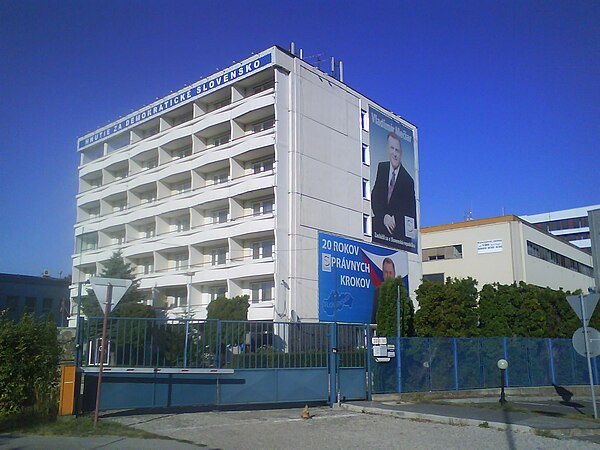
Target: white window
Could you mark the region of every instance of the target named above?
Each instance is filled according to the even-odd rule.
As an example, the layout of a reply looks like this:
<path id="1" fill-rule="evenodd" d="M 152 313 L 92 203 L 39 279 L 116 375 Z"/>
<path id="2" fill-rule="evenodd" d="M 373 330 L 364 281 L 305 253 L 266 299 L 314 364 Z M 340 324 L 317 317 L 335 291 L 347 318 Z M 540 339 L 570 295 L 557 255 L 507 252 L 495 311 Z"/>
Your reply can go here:
<path id="1" fill-rule="evenodd" d="M 95 218 L 100 216 L 100 208 L 101 207 L 97 206 L 88 209 L 89 218 Z"/>
<path id="2" fill-rule="evenodd" d="M 167 301 L 168 307 L 185 307 L 187 304 L 187 293 L 186 289 L 174 289 L 167 292 Z"/>
<path id="3" fill-rule="evenodd" d="M 186 157 L 191 155 L 192 153 L 192 147 L 188 146 L 183 148 L 177 149 L 172 152 L 172 158 L 174 159 L 178 159 Z"/>
<path id="4" fill-rule="evenodd" d="M 227 294 L 227 287 L 225 286 L 215 286 L 210 288 L 209 294 L 210 298 L 210 302 L 220 297 L 225 297 Z"/>
<path id="5" fill-rule="evenodd" d="M 361 113 L 361 126 L 364 131 L 369 131 L 369 122 L 368 115 L 366 111 L 362 110 Z"/>
<path id="6" fill-rule="evenodd" d="M 114 175 L 115 180 L 119 180 L 127 177 L 128 173 L 128 169 L 126 168 L 122 168 L 124 169 L 120 169 L 113 172 L 113 177 Z"/>
<path id="7" fill-rule="evenodd" d="M 176 126 L 186 122 L 192 119 L 193 116 L 192 111 L 190 111 L 173 118 L 172 123 L 173 121 L 173 126 Z"/>
<path id="8" fill-rule="evenodd" d="M 115 200 L 112 204 L 112 208 L 113 212 L 117 212 L 125 210 L 127 206 L 127 202 L 126 198 L 122 198 L 124 199 Z"/>
<path id="9" fill-rule="evenodd" d="M 156 157 L 157 158 L 153 158 L 143 161 L 141 164 L 142 170 L 148 170 L 154 168 L 158 166 L 158 158 Z"/>
<path id="10" fill-rule="evenodd" d="M 80 236 L 80 241 L 81 249 L 82 251 L 93 250 L 98 248 L 98 236 L 97 232 L 93 232 L 95 233 L 91 233 L 85 234 Z"/>
<path id="11" fill-rule="evenodd" d="M 253 215 L 256 216 L 260 215 L 269 214 L 273 212 L 274 206 L 274 199 L 266 199 L 252 204 Z"/>
<path id="12" fill-rule="evenodd" d="M 251 88 L 252 95 L 269 89 L 274 87 L 274 80 L 270 80 L 268 81 L 263 83 L 255 86 Z"/>
<path id="13" fill-rule="evenodd" d="M 150 128 L 143 130 L 141 130 L 139 134 L 142 139 L 152 136 L 159 133 L 159 125 L 157 125 Z"/>
<path id="14" fill-rule="evenodd" d="M 210 145 L 217 146 L 225 144 L 229 142 L 230 138 L 230 133 L 228 132 L 226 133 L 225 133 L 210 139 L 209 144 Z"/>
<path id="15" fill-rule="evenodd" d="M 122 232 L 113 233 L 112 238 L 112 244 L 115 245 L 120 245 L 124 243 L 125 241 L 125 231 L 120 231 Z"/>
<path id="16" fill-rule="evenodd" d="M 219 209 L 221 210 L 216 210 L 212 212 L 212 223 L 223 223 L 227 222 L 228 214 L 228 209 Z"/>
<path id="17" fill-rule="evenodd" d="M 368 145 L 366 144 L 362 144 L 362 163 L 368 166 L 370 166 L 370 150 Z"/>
<path id="18" fill-rule="evenodd" d="M 250 283 L 251 297 L 251 302 L 256 303 L 273 300 L 274 282 L 272 281 L 264 281 L 260 282 Z"/>
<path id="19" fill-rule="evenodd" d="M 190 221 L 189 216 L 178 216 L 180 217 L 176 217 L 171 220 L 171 231 L 179 232 L 186 231 L 190 229 Z"/>
<path id="20" fill-rule="evenodd" d="M 190 191 L 191 189 L 191 180 L 188 179 L 173 183 L 171 183 L 170 188 L 171 186 L 171 191 L 173 195 Z"/>
<path id="21" fill-rule="evenodd" d="M 212 174 L 210 178 L 212 180 L 212 184 L 217 184 L 226 183 L 228 180 L 228 171 L 220 171 L 222 172 L 217 172 Z"/>
<path id="22" fill-rule="evenodd" d="M 227 247 L 218 247 L 220 248 L 215 248 L 211 250 L 211 265 L 213 266 L 226 264 L 227 254 Z"/>
<path id="23" fill-rule="evenodd" d="M 268 129 L 273 128 L 275 121 L 274 123 L 275 118 L 274 117 L 270 117 L 270 118 L 262 120 L 253 124 L 250 126 L 250 130 L 255 133 Z"/>
<path id="24" fill-rule="evenodd" d="M 140 275 L 144 275 L 152 273 L 154 270 L 153 258 L 152 257 L 148 257 L 148 258 L 141 259 L 138 261 L 137 268 L 137 274 Z"/>
<path id="25" fill-rule="evenodd" d="M 149 225 L 144 225 L 139 229 L 140 233 L 139 232 L 139 237 L 144 238 L 150 238 L 155 236 L 155 225 L 153 224 L 147 224 Z"/>
<path id="26" fill-rule="evenodd" d="M 156 200 L 156 195 L 157 195 L 155 190 L 151 190 L 153 191 L 148 191 L 140 193 L 140 200 L 141 204 L 145 204 L 155 202 Z"/>
<path id="27" fill-rule="evenodd" d="M 218 109 L 219 109 L 230 104 L 231 103 L 231 99 L 229 98 L 227 98 L 220 101 L 216 102 L 215 102 L 213 106 L 215 110 Z"/>
<path id="28" fill-rule="evenodd" d="M 273 253 L 273 249 L 274 243 L 272 239 L 260 241 L 252 243 L 252 259 L 272 258 Z"/>
<path id="29" fill-rule="evenodd" d="M 102 185 L 102 178 L 101 176 L 93 179 L 91 179 L 88 182 L 90 189 L 98 187 Z"/>
<path id="30" fill-rule="evenodd" d="M 172 268 L 176 270 L 180 270 L 185 269 L 188 267 L 188 256 L 187 252 L 185 253 L 172 254 L 171 259 Z"/>
<path id="31" fill-rule="evenodd" d="M 269 159 L 261 161 L 260 161 L 253 163 L 252 168 L 254 174 L 273 170 L 274 163 L 274 159 Z"/>
<path id="32" fill-rule="evenodd" d="M 362 182 L 362 193 L 363 199 L 369 200 L 371 199 L 371 195 L 370 184 L 369 180 L 365 179 L 363 179 Z"/>
<path id="33" fill-rule="evenodd" d="M 364 213 L 363 218 L 363 234 L 366 236 L 371 236 L 372 234 L 371 228 L 372 224 L 370 215 Z"/>

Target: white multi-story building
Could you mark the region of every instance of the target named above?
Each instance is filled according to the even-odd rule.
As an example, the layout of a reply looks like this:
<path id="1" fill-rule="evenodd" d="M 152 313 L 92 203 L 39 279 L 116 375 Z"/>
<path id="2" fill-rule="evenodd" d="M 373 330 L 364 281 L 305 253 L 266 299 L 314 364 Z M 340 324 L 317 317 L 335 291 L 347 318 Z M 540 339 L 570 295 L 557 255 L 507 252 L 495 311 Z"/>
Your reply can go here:
<path id="1" fill-rule="evenodd" d="M 590 229 L 588 218 L 588 211 L 598 209 L 600 209 L 600 204 L 595 205 L 530 215 L 524 215 L 520 217 L 530 223 L 561 238 L 570 242 L 578 247 L 591 251 Z"/>
<path id="2" fill-rule="evenodd" d="M 276 46 L 155 102 L 77 140 L 80 157 L 72 296 L 76 296 L 76 284 L 101 271 L 105 262 L 118 250 L 136 268 L 141 290 L 147 294 L 148 304 L 165 309 L 173 316 L 187 312 L 204 319 L 208 303 L 220 295 L 234 296 L 247 294 L 250 298 L 249 320 L 319 320 L 319 231 L 367 243 L 372 242 L 371 179 L 376 167 L 368 126 L 395 127 L 404 144 L 410 143 L 411 152 L 404 150 L 402 165 L 407 167 L 414 181 L 416 216 L 405 227 L 414 227 L 411 247 L 399 247 L 396 239 L 391 245 L 407 254 L 410 289 L 416 289 L 422 274 L 417 237 L 419 195 L 416 127 L 348 87 L 345 83 Z"/>
<path id="3" fill-rule="evenodd" d="M 523 282 L 543 287 L 573 291 L 580 289 L 585 293 L 594 285 L 591 255 L 581 249 L 550 234 L 513 215 L 503 216 L 422 228 L 423 279 L 433 281 L 442 282 L 447 278 L 461 278 L 472 277 L 479 282 L 478 287 L 482 288 L 484 284 L 493 283 L 509 284 Z"/>

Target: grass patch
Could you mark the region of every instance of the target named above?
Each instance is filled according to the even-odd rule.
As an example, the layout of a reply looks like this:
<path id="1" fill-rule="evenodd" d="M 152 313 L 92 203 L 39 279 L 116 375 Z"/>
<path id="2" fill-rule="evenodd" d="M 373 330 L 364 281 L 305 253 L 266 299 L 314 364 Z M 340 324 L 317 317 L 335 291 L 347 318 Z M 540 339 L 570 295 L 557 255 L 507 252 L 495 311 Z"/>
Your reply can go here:
<path id="1" fill-rule="evenodd" d="M 537 436 L 549 438 L 558 439 L 560 438 L 558 437 L 550 431 L 548 430 L 540 429 L 536 429 L 535 428 L 534 433 Z"/>
<path id="2" fill-rule="evenodd" d="M 481 428 L 490 428 L 489 423 L 486 421 L 483 422 L 478 425 Z"/>
<path id="3" fill-rule="evenodd" d="M 51 420 L 37 417 L 27 416 L 13 416 L 0 419 L 0 432 L 6 433 L 42 435 L 87 437 L 85 436 L 113 436 L 139 438 L 170 439 L 170 438 L 130 427 L 108 420 L 99 419 L 96 428 L 93 424 L 93 418 L 88 416 L 76 418 L 68 418 L 57 420 Z"/>

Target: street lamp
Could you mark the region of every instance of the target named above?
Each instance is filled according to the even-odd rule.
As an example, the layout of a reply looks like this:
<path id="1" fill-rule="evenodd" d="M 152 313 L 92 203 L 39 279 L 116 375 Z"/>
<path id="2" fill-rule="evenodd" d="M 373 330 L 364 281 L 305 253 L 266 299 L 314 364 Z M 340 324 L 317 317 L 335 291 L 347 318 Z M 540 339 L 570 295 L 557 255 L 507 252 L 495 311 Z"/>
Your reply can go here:
<path id="1" fill-rule="evenodd" d="M 500 369 L 501 379 L 501 393 L 499 401 L 500 405 L 504 405 L 507 401 L 505 397 L 505 372 L 509 365 L 508 361 L 504 359 L 499 359 L 497 363 L 497 367 Z"/>
<path id="2" fill-rule="evenodd" d="M 193 277 L 196 273 L 192 271 L 189 271 L 184 274 L 189 277 L 189 283 L 187 289 L 187 296 L 185 318 L 185 333 L 184 350 L 183 367 L 187 369 L 188 349 L 188 340 L 189 328 L 190 312 L 191 292 Z"/>

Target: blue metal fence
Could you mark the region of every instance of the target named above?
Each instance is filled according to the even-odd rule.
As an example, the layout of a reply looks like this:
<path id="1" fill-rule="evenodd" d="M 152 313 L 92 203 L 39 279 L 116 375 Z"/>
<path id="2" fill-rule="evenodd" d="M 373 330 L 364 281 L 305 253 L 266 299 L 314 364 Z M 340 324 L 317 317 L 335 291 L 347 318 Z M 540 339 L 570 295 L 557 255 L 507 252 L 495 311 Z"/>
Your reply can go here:
<path id="1" fill-rule="evenodd" d="M 196 405 L 223 405 L 320 401 L 334 403 L 337 398 L 364 399 L 368 396 L 367 374 L 369 333 L 367 325 L 320 323 L 285 323 L 238 321 L 110 318 L 108 325 L 107 354 L 100 409 Z M 81 368 L 85 375 L 83 408 L 91 408 L 95 401 L 102 319 L 93 318 L 85 321 L 81 327 L 80 340 L 83 351 Z"/>
<path id="2" fill-rule="evenodd" d="M 248 321 L 189 320 L 110 318 L 108 324 L 108 367 L 153 368 L 227 368 L 231 369 L 328 367 L 331 341 L 331 323 L 283 323 Z M 366 330 L 364 326 L 337 324 L 337 330 L 341 362 L 344 367 L 364 366 L 366 359 Z M 102 318 L 91 318 L 83 323 L 81 337 L 83 351 L 82 367 L 99 365 L 99 349 L 102 327 Z"/>
<path id="3" fill-rule="evenodd" d="M 498 387 L 500 383 L 500 374 L 496 362 L 502 358 L 509 362 L 506 377 L 507 386 L 515 387 L 589 384 L 586 359 L 575 352 L 570 339 L 530 338 L 508 338 L 504 337 L 490 338 L 393 338 L 388 338 L 388 343 L 396 343 L 396 358 L 386 363 L 371 362 L 373 393 L 412 392 L 489 388 Z M 597 358 L 593 358 L 592 363 L 595 382 L 598 382 Z"/>

